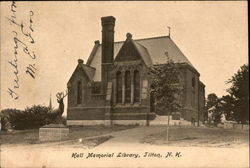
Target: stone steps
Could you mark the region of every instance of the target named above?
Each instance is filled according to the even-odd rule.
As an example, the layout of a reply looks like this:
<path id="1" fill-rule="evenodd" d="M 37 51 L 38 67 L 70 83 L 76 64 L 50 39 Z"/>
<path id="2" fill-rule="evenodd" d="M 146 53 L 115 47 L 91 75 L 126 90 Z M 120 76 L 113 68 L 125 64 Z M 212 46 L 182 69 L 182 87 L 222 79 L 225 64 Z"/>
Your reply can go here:
<path id="1" fill-rule="evenodd" d="M 167 125 L 168 123 L 168 116 L 164 116 L 156 115 L 156 118 L 154 120 L 150 121 L 150 125 Z M 181 120 L 172 120 L 172 116 L 170 116 L 170 119 L 169 124 L 172 125 L 191 125 L 191 122 L 189 121 L 187 121 L 182 118 L 179 119 Z"/>

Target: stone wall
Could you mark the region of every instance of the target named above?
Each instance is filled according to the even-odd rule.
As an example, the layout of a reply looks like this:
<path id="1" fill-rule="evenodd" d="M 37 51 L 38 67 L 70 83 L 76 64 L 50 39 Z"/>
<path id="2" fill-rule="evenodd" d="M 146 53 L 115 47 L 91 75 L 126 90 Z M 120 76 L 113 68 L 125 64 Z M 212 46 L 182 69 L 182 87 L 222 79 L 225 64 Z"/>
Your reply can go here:
<path id="1" fill-rule="evenodd" d="M 67 120 L 104 120 L 105 118 L 105 107 L 101 107 L 95 106 L 97 107 L 76 107 L 68 108 L 67 112 Z"/>
<path id="2" fill-rule="evenodd" d="M 184 83 L 182 99 L 182 103 L 183 109 L 181 109 L 182 117 L 186 120 L 191 121 L 191 120 L 193 117 L 197 123 L 198 120 L 198 110 L 200 111 L 199 115 L 199 119 L 201 119 L 201 116 L 203 116 L 202 110 L 204 109 L 205 92 L 204 88 L 200 90 L 200 84 L 199 77 L 199 73 L 189 65 L 184 65 L 180 67 L 182 74 L 181 76 L 184 78 L 183 83 Z"/>
<path id="3" fill-rule="evenodd" d="M 200 82 L 199 87 L 199 120 L 202 122 L 206 121 L 205 120 L 205 86 L 204 84 Z"/>
<path id="4" fill-rule="evenodd" d="M 231 129 L 244 130 L 249 131 L 249 125 L 247 124 L 242 124 L 227 122 L 225 122 L 223 127 L 225 128 L 223 129 Z"/>

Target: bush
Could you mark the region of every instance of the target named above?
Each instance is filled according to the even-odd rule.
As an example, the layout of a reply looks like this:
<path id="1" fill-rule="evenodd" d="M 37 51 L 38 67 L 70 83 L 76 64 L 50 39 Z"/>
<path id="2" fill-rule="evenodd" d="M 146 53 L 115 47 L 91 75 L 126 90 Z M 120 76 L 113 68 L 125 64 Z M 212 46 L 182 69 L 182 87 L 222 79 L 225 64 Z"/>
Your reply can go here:
<path id="1" fill-rule="evenodd" d="M 16 117 L 12 117 L 15 116 L 18 114 L 22 113 L 23 111 L 17 109 L 13 109 L 9 108 L 7 109 L 1 110 L 0 114 L 1 118 L 1 130 L 7 131 L 7 130 L 11 129 L 12 125 L 12 122 L 15 122 L 15 118 L 18 118 Z"/>
<path id="2" fill-rule="evenodd" d="M 25 110 L 23 120 L 28 122 L 22 123 L 24 128 L 39 128 L 47 124 L 49 119 L 48 117 L 48 113 L 50 109 L 49 107 L 40 105 L 34 105 L 31 107 L 27 107 Z M 23 127 L 20 124 L 19 128 Z"/>
<path id="3" fill-rule="evenodd" d="M 2 130 L 7 130 L 11 128 L 19 130 L 22 129 L 30 129 L 39 128 L 47 124 L 53 123 L 54 124 L 62 123 L 62 124 L 66 125 L 66 118 L 64 117 L 54 116 L 48 113 L 52 109 L 46 106 L 38 105 L 34 105 L 30 107 L 28 107 L 27 106 L 25 110 L 11 109 L 5 109 L 0 112 L 1 120 Z"/>
<path id="4" fill-rule="evenodd" d="M 2 128 L 6 120 L 10 123 L 12 128 L 15 129 L 28 129 L 39 128 L 51 122 L 51 121 L 48 117 L 48 112 L 50 109 L 50 108 L 45 106 L 39 105 L 34 105 L 31 107 L 27 107 L 24 111 L 15 109 L 6 109 L 1 111 L 1 113 L 4 117 L 3 122 L 1 118 Z"/>

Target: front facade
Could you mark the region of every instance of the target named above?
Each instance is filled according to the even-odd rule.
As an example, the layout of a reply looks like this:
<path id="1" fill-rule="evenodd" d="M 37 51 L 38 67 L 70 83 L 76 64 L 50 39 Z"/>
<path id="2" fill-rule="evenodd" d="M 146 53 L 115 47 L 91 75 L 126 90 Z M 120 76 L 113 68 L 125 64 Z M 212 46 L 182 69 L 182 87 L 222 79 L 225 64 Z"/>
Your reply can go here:
<path id="1" fill-rule="evenodd" d="M 152 38 L 133 40 L 132 34 L 127 33 L 125 41 L 119 42 L 114 42 L 114 36 L 115 18 L 111 16 L 101 18 L 102 26 L 102 44 L 96 40 L 92 51 L 86 63 L 79 58 L 78 64 L 67 85 L 68 89 L 67 125 L 87 125 L 104 124 L 108 125 L 119 124 L 133 124 L 146 125 L 158 115 L 166 115 L 164 114 L 156 114 L 152 99 L 149 91 L 150 81 L 147 75 L 147 71 L 148 67 L 166 62 L 168 58 L 172 59 L 175 63 L 179 65 L 181 73 L 181 84 L 183 87 L 183 92 L 179 97 L 179 101 L 183 107 L 180 111 L 181 116 L 184 120 L 203 121 L 203 116 L 205 93 L 205 86 L 199 79 L 200 74 L 197 71 L 175 44 L 169 36 L 156 37 Z"/>

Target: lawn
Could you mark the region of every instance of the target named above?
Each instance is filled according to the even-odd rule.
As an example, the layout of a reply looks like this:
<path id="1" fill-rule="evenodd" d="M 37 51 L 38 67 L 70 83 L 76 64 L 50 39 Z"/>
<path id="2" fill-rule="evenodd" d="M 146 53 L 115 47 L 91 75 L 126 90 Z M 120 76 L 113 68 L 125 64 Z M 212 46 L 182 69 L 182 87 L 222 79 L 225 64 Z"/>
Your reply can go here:
<path id="1" fill-rule="evenodd" d="M 164 131 L 157 133 L 152 134 L 143 138 L 142 143 L 146 143 L 159 145 L 178 146 L 195 146 L 218 147 L 232 147 L 241 145 L 246 146 L 250 145 L 249 144 L 249 135 L 248 131 L 234 130 L 218 128 L 195 127 L 185 127 L 171 126 L 169 130 L 170 134 L 169 141 L 167 141 L 167 130 L 165 129 Z"/>
<path id="2" fill-rule="evenodd" d="M 136 126 L 116 126 L 108 127 L 110 126 L 105 126 L 99 125 L 101 126 L 89 126 L 75 127 L 71 127 L 70 129 L 69 138 L 66 140 L 73 140 L 81 138 L 91 137 L 93 136 L 102 135 L 117 131 L 122 130 L 133 128 Z M 37 129 L 34 129 L 30 130 L 15 130 L 11 132 L 0 132 L 0 143 L 3 144 L 34 144 L 39 143 L 39 130 Z"/>

